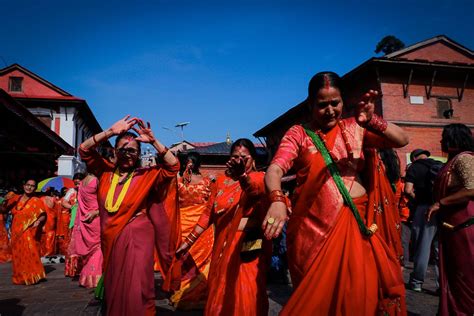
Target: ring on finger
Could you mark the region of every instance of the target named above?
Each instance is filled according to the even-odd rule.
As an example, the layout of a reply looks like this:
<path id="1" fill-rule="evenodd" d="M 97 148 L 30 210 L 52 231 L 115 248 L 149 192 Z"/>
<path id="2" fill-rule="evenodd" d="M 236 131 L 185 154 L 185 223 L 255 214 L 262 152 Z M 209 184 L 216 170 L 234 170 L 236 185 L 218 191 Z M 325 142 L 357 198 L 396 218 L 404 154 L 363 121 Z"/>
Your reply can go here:
<path id="1" fill-rule="evenodd" d="M 267 220 L 267 223 L 271 225 L 273 225 L 275 222 L 275 218 L 271 217 L 270 216 Z"/>

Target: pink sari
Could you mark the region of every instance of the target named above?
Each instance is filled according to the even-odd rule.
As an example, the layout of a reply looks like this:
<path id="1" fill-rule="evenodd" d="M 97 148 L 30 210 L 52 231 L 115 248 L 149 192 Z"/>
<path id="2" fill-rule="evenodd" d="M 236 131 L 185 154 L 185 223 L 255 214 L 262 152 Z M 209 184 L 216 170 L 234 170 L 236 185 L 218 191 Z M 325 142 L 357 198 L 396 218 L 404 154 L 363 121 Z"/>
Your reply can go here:
<path id="1" fill-rule="evenodd" d="M 78 208 L 71 240 L 74 241 L 75 250 L 75 254 L 81 257 L 83 267 L 80 274 L 79 285 L 89 288 L 95 288 L 102 274 L 102 266 L 103 258 L 100 243 L 100 220 L 98 216 L 90 223 L 84 222 L 84 218 L 88 213 L 99 209 L 97 198 L 98 179 L 94 178 L 85 186 L 82 181 L 79 187 L 78 202 Z"/>

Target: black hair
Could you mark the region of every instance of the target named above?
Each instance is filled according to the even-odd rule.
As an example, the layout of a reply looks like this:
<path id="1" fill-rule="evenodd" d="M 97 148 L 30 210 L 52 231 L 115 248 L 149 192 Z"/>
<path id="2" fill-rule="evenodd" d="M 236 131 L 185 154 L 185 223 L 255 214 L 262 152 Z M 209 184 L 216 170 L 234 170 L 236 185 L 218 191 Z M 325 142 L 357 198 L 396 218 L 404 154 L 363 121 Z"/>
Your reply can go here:
<path id="1" fill-rule="evenodd" d="M 386 174 L 391 184 L 395 184 L 400 178 L 400 165 L 399 158 L 395 151 L 392 149 L 378 149 L 382 162 L 384 163 Z"/>
<path id="2" fill-rule="evenodd" d="M 444 127 L 442 134 L 442 150 L 452 155 L 454 155 L 464 151 L 474 151 L 474 142 L 471 130 L 467 126 L 463 124 L 458 123 L 454 123 L 448 125 Z"/>
<path id="3" fill-rule="evenodd" d="M 341 78 L 336 73 L 329 71 L 323 71 L 325 72 L 320 72 L 313 76 L 309 83 L 308 90 L 308 96 L 307 101 L 314 101 L 316 98 L 320 89 L 327 87 L 332 87 L 338 89 L 342 97 L 343 91 L 343 83 Z"/>
<path id="4" fill-rule="evenodd" d="M 123 133 L 122 133 L 117 136 L 115 142 L 115 148 L 117 148 L 118 142 L 122 139 L 126 137 L 136 139 L 134 138 L 139 137 L 134 133 L 128 131 Z M 138 145 L 138 150 L 140 154 L 141 152 L 141 143 L 138 141 L 136 141 Z"/>
<path id="5" fill-rule="evenodd" d="M 249 139 L 243 138 L 239 138 L 241 139 L 237 139 L 232 145 L 230 150 L 230 154 L 231 156 L 236 147 L 238 147 L 242 146 L 248 149 L 249 152 L 251 156 L 255 161 L 256 157 L 256 149 L 253 143 Z"/>
<path id="6" fill-rule="evenodd" d="M 75 173 L 73 177 L 73 180 L 80 180 L 82 181 L 85 177 L 86 175 L 84 173 L 78 172 L 79 173 Z"/>
<path id="7" fill-rule="evenodd" d="M 60 197 L 61 197 L 65 196 L 67 192 L 69 189 L 66 187 L 62 187 L 60 191 Z"/>
<path id="8" fill-rule="evenodd" d="M 22 182 L 23 186 L 24 185 L 29 181 L 31 180 L 34 181 L 36 186 L 38 185 L 38 182 L 35 177 L 29 176 L 27 176 L 27 178 L 26 176 Z"/>
<path id="9" fill-rule="evenodd" d="M 180 155 L 180 175 L 182 176 L 186 168 L 186 167 L 188 160 L 192 160 L 193 164 L 192 171 L 193 174 L 200 174 L 199 167 L 200 169 L 201 161 L 201 157 L 199 153 L 195 152 L 189 152 L 189 153 L 182 155 Z"/>

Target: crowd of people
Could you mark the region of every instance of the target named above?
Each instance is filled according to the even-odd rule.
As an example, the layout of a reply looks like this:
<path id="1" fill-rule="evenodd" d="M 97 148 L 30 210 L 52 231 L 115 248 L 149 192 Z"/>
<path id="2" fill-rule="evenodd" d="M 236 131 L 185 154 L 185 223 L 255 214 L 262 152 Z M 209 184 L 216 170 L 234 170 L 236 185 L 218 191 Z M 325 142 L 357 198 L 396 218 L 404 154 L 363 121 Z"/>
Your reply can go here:
<path id="1" fill-rule="evenodd" d="M 76 188 L 65 190 L 58 198 L 54 193 L 37 195 L 35 179 L 26 179 L 21 194 L 8 193 L 1 204 L 0 229 L 0 262 L 12 261 L 13 283 L 31 285 L 46 278 L 41 259 L 63 254 L 65 262 L 65 276 L 78 277 L 80 286 L 96 288 L 95 295 L 104 302 L 104 313 L 108 315 L 155 315 L 155 292 L 154 271 L 160 270 L 163 279 L 162 290 L 169 294 L 170 304 L 179 309 L 203 309 L 206 315 L 268 315 L 269 303 L 266 288 L 272 252 L 272 241 L 284 234 L 286 259 L 294 291 L 281 310 L 281 315 L 406 315 L 405 288 L 402 271 L 412 256 L 415 266 L 408 285 L 411 290 L 421 291 L 430 256 L 439 259 L 440 315 L 472 315 L 474 311 L 474 219 L 474 145 L 471 130 L 463 124 L 450 124 L 443 129 L 441 145 L 449 160 L 444 166 L 429 158 L 430 152 L 420 149 L 413 151 L 405 177 L 401 176 L 399 160 L 394 150 L 408 144 L 408 135 L 399 127 L 374 114 L 374 104 L 379 92 L 371 90 L 363 94 L 353 117 L 342 119 L 344 87 L 340 77 L 331 71 L 315 74 L 309 83 L 307 103 L 310 121 L 292 126 L 285 134 L 273 159 L 265 172 L 257 170 L 255 145 L 248 139 L 238 139 L 232 144 L 225 174 L 212 179 L 200 173 L 200 157 L 196 152 L 177 157 L 156 138 L 148 122 L 127 116 L 80 145 L 79 154 L 87 166 L 88 174 L 75 174 Z M 150 166 L 140 166 L 141 143 L 151 144 L 157 152 L 157 164 Z M 97 152 L 96 147 L 115 136 L 115 158 L 107 160 Z M 284 183 L 292 173 L 295 185 L 289 186 Z M 12 219 L 10 226 L 4 222 L 10 215 Z"/>

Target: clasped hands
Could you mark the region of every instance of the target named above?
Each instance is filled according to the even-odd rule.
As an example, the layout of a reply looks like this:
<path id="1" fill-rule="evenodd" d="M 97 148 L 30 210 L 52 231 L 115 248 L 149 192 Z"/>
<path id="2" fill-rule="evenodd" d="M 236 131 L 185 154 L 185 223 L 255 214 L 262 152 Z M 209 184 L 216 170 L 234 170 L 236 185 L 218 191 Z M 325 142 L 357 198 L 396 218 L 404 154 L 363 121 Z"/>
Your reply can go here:
<path id="1" fill-rule="evenodd" d="M 122 119 L 116 122 L 111 126 L 109 130 L 111 131 L 113 135 L 119 135 L 132 129 L 139 135 L 135 139 L 138 141 L 145 143 L 155 143 L 156 139 L 152 131 L 150 121 L 145 125 L 144 121 L 136 117 L 130 118 L 129 114 Z"/>

